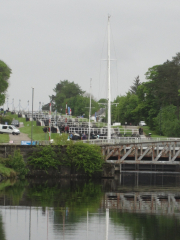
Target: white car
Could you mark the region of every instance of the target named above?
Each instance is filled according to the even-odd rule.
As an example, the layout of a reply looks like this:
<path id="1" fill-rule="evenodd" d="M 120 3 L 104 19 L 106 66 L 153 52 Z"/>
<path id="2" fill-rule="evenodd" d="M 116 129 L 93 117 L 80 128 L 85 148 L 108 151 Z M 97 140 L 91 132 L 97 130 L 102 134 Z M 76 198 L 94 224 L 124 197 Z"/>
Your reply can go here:
<path id="1" fill-rule="evenodd" d="M 1 134 L 6 133 L 7 133 L 15 135 L 15 134 L 18 135 L 20 134 L 19 128 L 18 130 L 15 126 L 11 125 L 1 125 L 0 123 L 0 132 Z"/>
<path id="2" fill-rule="evenodd" d="M 146 126 L 146 125 L 145 121 L 140 121 L 139 124 L 139 126 Z"/>

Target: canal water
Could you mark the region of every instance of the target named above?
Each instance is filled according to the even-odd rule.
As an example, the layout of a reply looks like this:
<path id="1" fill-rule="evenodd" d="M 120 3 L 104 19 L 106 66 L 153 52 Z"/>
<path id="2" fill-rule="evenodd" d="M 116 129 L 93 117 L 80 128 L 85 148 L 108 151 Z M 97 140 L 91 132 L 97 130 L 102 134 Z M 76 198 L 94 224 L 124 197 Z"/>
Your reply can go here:
<path id="1" fill-rule="evenodd" d="M 0 240 L 49 240 L 64 239 L 68 240 L 72 239 L 85 240 L 114 240 L 118 239 L 127 240 L 167 240 L 171 240 L 180 239 L 180 174 L 154 173 L 123 173 L 115 176 L 115 179 L 105 179 L 94 182 L 93 180 L 61 179 L 56 181 L 46 180 L 41 180 L 5 181 L 0 183 Z"/>

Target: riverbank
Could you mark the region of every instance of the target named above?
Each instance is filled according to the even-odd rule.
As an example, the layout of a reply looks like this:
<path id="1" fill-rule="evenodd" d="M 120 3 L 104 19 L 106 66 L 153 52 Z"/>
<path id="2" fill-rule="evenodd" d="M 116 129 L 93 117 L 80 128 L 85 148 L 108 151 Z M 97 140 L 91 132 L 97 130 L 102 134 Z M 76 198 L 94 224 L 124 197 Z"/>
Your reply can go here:
<path id="1" fill-rule="evenodd" d="M 11 166 L 19 176 L 24 174 L 27 178 L 45 178 L 43 179 L 52 178 L 113 178 L 115 170 L 114 165 L 110 163 L 105 163 L 99 146 L 87 144 L 80 142 L 67 145 L 62 145 L 54 146 L 56 145 L 38 146 L 25 146 L 21 145 L 17 146 L 11 145 L 0 145 L 0 157 L 5 166 Z M 9 162 L 9 158 L 11 159 L 11 163 Z M 13 177 L 12 173 L 9 177 Z"/>

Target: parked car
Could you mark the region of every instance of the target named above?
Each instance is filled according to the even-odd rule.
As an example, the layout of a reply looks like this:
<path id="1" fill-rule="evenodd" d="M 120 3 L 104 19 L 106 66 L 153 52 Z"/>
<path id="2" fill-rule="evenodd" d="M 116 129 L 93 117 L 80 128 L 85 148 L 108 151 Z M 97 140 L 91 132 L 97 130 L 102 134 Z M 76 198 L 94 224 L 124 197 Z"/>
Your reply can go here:
<path id="1" fill-rule="evenodd" d="M 6 133 L 15 135 L 16 133 L 16 135 L 20 134 L 20 132 L 15 126 L 11 125 L 0 125 L 0 132 L 1 134 Z"/>
<path id="2" fill-rule="evenodd" d="M 19 121 L 17 120 L 13 120 L 11 124 L 12 125 L 16 127 L 19 127 Z"/>
<path id="3" fill-rule="evenodd" d="M 146 126 L 146 125 L 145 121 L 140 121 L 139 124 L 139 126 Z"/>

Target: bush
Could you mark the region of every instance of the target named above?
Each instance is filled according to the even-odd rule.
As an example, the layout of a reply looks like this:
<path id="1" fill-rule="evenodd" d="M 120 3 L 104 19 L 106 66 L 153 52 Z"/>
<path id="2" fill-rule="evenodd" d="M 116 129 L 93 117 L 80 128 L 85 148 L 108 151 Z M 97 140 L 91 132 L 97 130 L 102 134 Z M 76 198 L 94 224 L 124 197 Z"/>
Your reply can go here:
<path id="1" fill-rule="evenodd" d="M 102 171 L 102 166 L 104 162 L 103 159 L 100 146 L 95 145 L 91 145 L 87 143 L 79 142 L 78 142 L 74 144 L 71 142 L 72 143 L 68 145 L 66 150 L 67 154 L 68 162 L 75 165 L 76 166 L 78 170 L 82 170 L 84 171 L 90 176 L 96 171 Z"/>
<path id="2" fill-rule="evenodd" d="M 37 151 L 33 151 L 32 155 L 28 158 L 29 162 L 29 165 L 32 165 L 34 169 L 38 169 L 45 170 L 47 171 L 48 169 L 52 167 L 52 168 L 57 169 L 57 167 L 60 163 L 59 159 L 58 161 L 58 156 L 60 153 L 60 149 L 58 149 L 58 152 L 55 152 L 54 147 L 50 145 L 46 145 L 48 146 L 37 146 Z"/>
<path id="3" fill-rule="evenodd" d="M 5 124 L 6 121 L 8 125 L 10 125 L 13 119 L 14 118 L 10 115 L 2 117 L 1 118 L 1 123 L 4 124 Z"/>
<path id="4" fill-rule="evenodd" d="M 178 118 L 177 120 L 176 111 L 176 107 L 172 105 L 170 105 L 161 109 L 158 115 L 154 120 L 156 128 L 157 133 L 169 137 L 180 137 L 180 121 Z"/>
<path id="5" fill-rule="evenodd" d="M 28 172 L 28 168 L 27 170 L 26 165 L 23 159 L 23 157 L 21 153 L 20 154 L 20 149 L 18 149 L 14 151 L 14 155 L 13 156 L 9 156 L 9 160 L 7 161 L 8 167 L 10 167 L 14 169 L 17 173 L 18 176 L 20 177 L 25 176 Z"/>
<path id="6" fill-rule="evenodd" d="M 66 145 L 70 142 L 66 139 L 68 139 L 69 134 L 65 133 L 60 134 L 62 135 L 56 134 L 56 137 L 54 139 L 55 144 L 58 145 Z"/>

